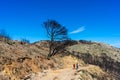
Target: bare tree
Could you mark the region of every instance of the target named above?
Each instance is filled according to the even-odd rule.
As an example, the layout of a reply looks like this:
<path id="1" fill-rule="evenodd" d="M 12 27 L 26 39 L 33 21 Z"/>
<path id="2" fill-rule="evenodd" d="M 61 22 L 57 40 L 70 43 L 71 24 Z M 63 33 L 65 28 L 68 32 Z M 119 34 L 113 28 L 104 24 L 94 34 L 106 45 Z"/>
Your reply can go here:
<path id="1" fill-rule="evenodd" d="M 0 40 L 5 41 L 11 40 L 11 38 L 4 29 L 1 29 L 0 32 Z"/>
<path id="2" fill-rule="evenodd" d="M 43 23 L 43 27 L 44 27 L 47 33 L 48 38 L 50 39 L 49 44 L 49 51 L 48 58 L 49 58 L 54 55 L 59 51 L 64 48 L 59 46 L 63 46 L 64 42 L 64 41 L 68 39 L 67 33 L 67 29 L 56 21 L 54 20 L 47 20 L 47 21 Z"/>
<path id="3" fill-rule="evenodd" d="M 28 43 L 29 45 L 30 41 L 28 39 L 24 38 L 21 39 L 21 44 L 25 44 Z"/>

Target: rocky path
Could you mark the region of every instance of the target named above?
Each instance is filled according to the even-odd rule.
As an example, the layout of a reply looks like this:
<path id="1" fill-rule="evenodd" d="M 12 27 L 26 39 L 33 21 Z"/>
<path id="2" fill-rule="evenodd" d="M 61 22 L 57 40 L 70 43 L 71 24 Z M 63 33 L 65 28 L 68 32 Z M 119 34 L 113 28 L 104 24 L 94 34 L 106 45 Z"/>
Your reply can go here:
<path id="1" fill-rule="evenodd" d="M 80 80 L 79 77 L 79 75 L 75 75 L 76 71 L 75 69 L 70 68 L 65 68 L 67 69 L 52 70 L 47 70 L 41 73 L 33 74 L 32 75 L 31 80 Z M 92 67 L 93 66 L 86 66 L 88 67 L 83 67 L 79 68 L 79 70 L 78 71 L 82 69 L 84 69 Z"/>

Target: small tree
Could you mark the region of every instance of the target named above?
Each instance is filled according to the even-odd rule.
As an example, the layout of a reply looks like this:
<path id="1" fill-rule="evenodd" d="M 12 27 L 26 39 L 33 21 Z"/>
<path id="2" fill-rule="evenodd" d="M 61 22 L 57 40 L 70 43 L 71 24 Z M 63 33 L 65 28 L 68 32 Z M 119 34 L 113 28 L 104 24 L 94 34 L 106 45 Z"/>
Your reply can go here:
<path id="1" fill-rule="evenodd" d="M 62 49 L 64 49 L 59 46 L 61 45 L 62 46 L 64 42 L 64 41 L 68 39 L 67 33 L 67 29 L 56 21 L 54 20 L 47 20 L 47 21 L 43 23 L 43 27 L 44 27 L 47 33 L 48 38 L 50 39 L 49 44 L 49 51 L 48 58 L 52 57 L 51 56 L 56 54 L 56 53 Z"/>
<path id="2" fill-rule="evenodd" d="M 8 35 L 6 31 L 2 29 L 1 31 L 0 29 L 0 40 L 5 41 L 11 40 L 10 36 Z"/>
<path id="3" fill-rule="evenodd" d="M 23 38 L 22 38 L 21 40 L 21 44 L 29 43 L 28 44 L 31 42 L 27 39 Z"/>

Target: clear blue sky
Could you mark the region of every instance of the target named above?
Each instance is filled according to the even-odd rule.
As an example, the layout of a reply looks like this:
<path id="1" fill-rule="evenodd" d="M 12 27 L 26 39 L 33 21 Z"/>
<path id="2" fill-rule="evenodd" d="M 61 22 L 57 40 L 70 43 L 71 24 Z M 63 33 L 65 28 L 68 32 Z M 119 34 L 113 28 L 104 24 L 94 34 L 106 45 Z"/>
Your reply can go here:
<path id="1" fill-rule="evenodd" d="M 10 36 L 14 39 L 19 39 L 24 38 L 28 39 L 32 42 L 42 40 L 47 39 L 46 36 L 45 31 L 41 26 L 42 23 L 48 19 L 53 19 L 57 20 L 60 24 L 67 26 L 66 27 L 69 31 L 69 36 L 73 39 L 77 40 L 82 39 L 95 41 L 104 42 L 108 44 L 110 44 L 117 47 L 120 47 L 120 1 L 118 0 L 0 0 L 0 29 L 5 29 Z"/>

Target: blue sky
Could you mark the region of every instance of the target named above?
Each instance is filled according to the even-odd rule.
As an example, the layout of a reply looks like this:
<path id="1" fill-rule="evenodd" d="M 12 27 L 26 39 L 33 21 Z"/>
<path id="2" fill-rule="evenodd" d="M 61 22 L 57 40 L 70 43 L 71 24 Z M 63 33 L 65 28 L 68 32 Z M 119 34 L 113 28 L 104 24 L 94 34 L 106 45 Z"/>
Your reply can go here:
<path id="1" fill-rule="evenodd" d="M 113 45 L 113 46 L 120 47 L 120 1 L 118 0 L 0 0 L 0 29 L 5 29 L 10 36 L 14 39 L 19 39 L 24 38 L 28 39 L 32 42 L 42 40 L 47 39 L 46 36 L 45 31 L 41 26 L 42 23 L 48 19 L 53 19 L 57 21 L 61 24 L 65 26 L 68 30 L 69 36 L 73 39 L 77 40 L 81 39 L 102 42 Z"/>

